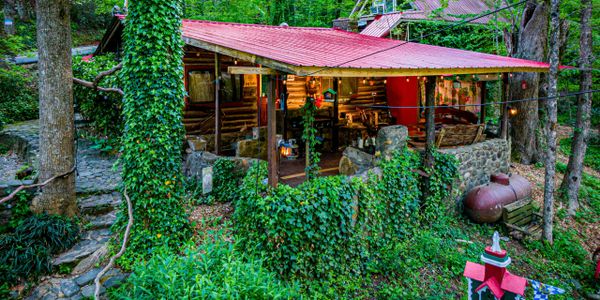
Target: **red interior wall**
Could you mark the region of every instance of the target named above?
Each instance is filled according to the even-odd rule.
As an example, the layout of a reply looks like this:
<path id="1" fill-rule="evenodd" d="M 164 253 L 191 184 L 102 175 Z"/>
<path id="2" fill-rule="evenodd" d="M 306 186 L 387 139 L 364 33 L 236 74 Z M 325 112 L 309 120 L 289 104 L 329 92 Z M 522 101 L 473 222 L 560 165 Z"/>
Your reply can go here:
<path id="1" fill-rule="evenodd" d="M 387 101 L 389 106 L 411 106 L 415 107 L 418 106 L 418 81 L 416 77 L 388 77 L 387 80 L 386 89 Z M 418 108 L 405 109 L 393 108 L 389 110 L 396 119 L 396 124 L 405 125 L 413 125 L 418 123 Z"/>

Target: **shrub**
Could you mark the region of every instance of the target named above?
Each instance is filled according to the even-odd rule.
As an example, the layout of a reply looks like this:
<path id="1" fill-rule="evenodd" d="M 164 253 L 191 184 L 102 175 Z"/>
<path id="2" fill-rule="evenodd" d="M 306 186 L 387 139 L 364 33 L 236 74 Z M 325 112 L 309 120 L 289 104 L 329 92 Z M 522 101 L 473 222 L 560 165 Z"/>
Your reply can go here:
<path id="1" fill-rule="evenodd" d="M 14 233 L 6 234 L 0 236 L 0 285 L 5 284 L 13 284 L 18 280 L 35 279 L 40 275 L 48 273 L 52 270 L 51 259 L 51 255 L 58 253 L 73 246 L 79 236 L 79 229 L 76 222 L 59 216 L 49 215 L 44 214 L 31 216 L 18 225 Z"/>
<path id="2" fill-rule="evenodd" d="M 121 115 L 122 109 L 122 96 L 116 93 L 101 92 L 74 83 L 73 89 L 74 95 L 74 100 L 78 110 L 84 118 L 90 121 L 93 133 L 98 136 L 109 139 L 113 139 L 119 137 L 122 132 L 123 124 Z M 98 56 L 87 62 L 80 57 L 73 58 L 73 76 L 80 79 L 91 81 L 101 72 L 108 70 L 118 64 L 112 53 L 107 55 Z M 120 82 L 117 73 L 105 77 L 100 81 L 99 85 L 105 87 L 118 87 Z"/>
<path id="3" fill-rule="evenodd" d="M 218 202 L 226 202 L 236 200 L 239 194 L 240 182 L 243 174 L 236 165 L 234 161 L 222 158 L 216 159 L 213 169 L 213 190 L 212 194 Z"/>
<path id="4" fill-rule="evenodd" d="M 0 67 L 0 98 L 0 127 L 5 124 L 38 118 L 38 103 L 37 88 L 35 84 L 36 80 L 36 76 L 32 73 L 21 67 L 11 65 L 6 68 Z"/>
<path id="5" fill-rule="evenodd" d="M 348 178 L 343 176 L 317 177 L 294 188 L 282 184 L 274 189 L 269 188 L 264 180 L 266 173 L 266 164 L 253 165 L 244 179 L 234 215 L 234 232 L 242 247 L 264 256 L 266 265 L 285 278 L 299 278 L 313 280 L 336 280 L 343 277 L 364 274 L 366 263 L 379 260 L 379 251 L 385 247 L 412 234 L 422 226 L 431 224 L 433 220 L 421 219 L 421 194 L 418 174 L 414 170 L 421 167 L 419 155 L 407 149 L 394 154 L 392 159 L 381 163 L 381 179 L 372 174 L 366 182 L 358 178 Z M 438 155 L 440 162 L 434 172 L 450 172 L 446 175 L 432 174 L 434 185 L 437 190 L 428 201 L 435 201 L 430 205 L 423 205 L 425 213 L 434 214 L 434 209 L 427 209 L 428 206 L 441 206 L 442 199 L 448 196 L 452 185 L 446 184 L 454 178 L 449 166 L 452 162 L 444 163 L 444 156 Z"/>
<path id="6" fill-rule="evenodd" d="M 299 298 L 298 286 L 294 284 L 287 284 L 278 280 L 275 275 L 264 268 L 261 261 L 235 251 L 235 246 L 218 238 L 213 242 L 209 242 L 196 247 L 192 245 L 186 247 L 183 255 L 177 255 L 165 249 L 159 250 L 147 263 L 140 263 L 135 266 L 131 275 L 123 286 L 112 292 L 112 296 L 117 299 L 273 299 L 288 299 Z"/>

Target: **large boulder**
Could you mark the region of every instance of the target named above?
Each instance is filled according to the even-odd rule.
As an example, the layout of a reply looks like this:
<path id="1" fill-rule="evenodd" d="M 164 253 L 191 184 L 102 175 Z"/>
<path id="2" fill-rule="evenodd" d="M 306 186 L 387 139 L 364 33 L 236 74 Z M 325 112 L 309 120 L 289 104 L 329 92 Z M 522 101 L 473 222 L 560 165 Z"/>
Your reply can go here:
<path id="1" fill-rule="evenodd" d="M 361 173 L 373 167 L 374 163 L 374 156 L 367 153 L 356 148 L 351 147 L 347 147 L 344 151 L 339 163 L 339 170 L 340 174 L 347 175 L 352 175 L 356 174 Z"/>
<path id="2" fill-rule="evenodd" d="M 241 140 L 237 142 L 236 153 L 236 157 L 244 157 L 257 158 L 265 160 L 267 159 L 266 142 L 253 139 L 244 139 L 246 140 Z M 260 142 L 260 147 L 259 145 Z"/>
<path id="3" fill-rule="evenodd" d="M 402 150 L 406 145 L 408 137 L 408 131 L 406 126 L 400 125 L 394 125 L 381 128 L 378 133 L 376 143 L 377 144 L 376 148 L 378 152 L 380 152 L 382 158 L 389 158 L 395 150 Z"/>

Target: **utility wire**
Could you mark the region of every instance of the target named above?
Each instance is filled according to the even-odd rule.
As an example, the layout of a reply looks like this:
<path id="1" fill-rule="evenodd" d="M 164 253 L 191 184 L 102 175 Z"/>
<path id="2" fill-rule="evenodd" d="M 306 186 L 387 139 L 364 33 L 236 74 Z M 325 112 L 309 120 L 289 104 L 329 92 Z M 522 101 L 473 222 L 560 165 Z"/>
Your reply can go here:
<path id="1" fill-rule="evenodd" d="M 474 21 L 488 16 L 513 7 L 523 4 L 527 2 L 527 0 L 521 1 L 475 17 L 462 21 L 452 24 L 422 36 L 420 39 L 412 39 L 384 49 L 378 50 L 374 52 L 367 54 L 361 56 L 341 63 L 334 66 L 324 67 L 316 71 L 307 74 L 304 76 L 310 76 L 320 72 L 328 69 L 340 67 L 346 64 L 378 54 L 387 51 L 394 49 L 412 42 L 416 42 L 421 40 L 432 35 L 440 33 L 445 31 Z"/>

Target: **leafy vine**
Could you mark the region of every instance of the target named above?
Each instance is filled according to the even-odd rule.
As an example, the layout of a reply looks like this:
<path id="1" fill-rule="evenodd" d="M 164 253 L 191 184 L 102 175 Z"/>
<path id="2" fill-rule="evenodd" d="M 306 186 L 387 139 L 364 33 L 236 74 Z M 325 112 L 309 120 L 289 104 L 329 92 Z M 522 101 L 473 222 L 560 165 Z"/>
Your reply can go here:
<path id="1" fill-rule="evenodd" d="M 191 233 L 189 221 L 182 204 L 183 194 L 180 151 L 183 138 L 182 113 L 184 93 L 182 60 L 183 52 L 181 34 L 181 2 L 176 0 L 131 1 L 124 31 L 124 46 L 123 69 L 120 73 L 125 95 L 123 107 L 124 124 L 123 146 L 121 159 L 123 183 L 131 199 L 133 206 L 135 223 L 131 231 L 130 244 L 120 263 L 124 268 L 130 268 L 132 263 L 148 258 L 156 246 L 165 246 L 174 249 L 189 239 Z M 127 217 L 122 213 L 128 211 L 123 207 L 116 223 L 120 230 L 125 224 Z"/>
<path id="2" fill-rule="evenodd" d="M 305 104 L 302 108 L 303 122 L 303 133 L 302 138 L 305 142 L 307 146 L 306 148 L 307 154 L 307 162 L 305 170 L 307 180 L 311 180 L 317 177 L 319 172 L 320 153 L 314 149 L 319 143 L 316 137 L 317 129 L 313 126 L 314 124 L 317 108 L 315 104 L 315 99 L 311 97 L 307 97 Z"/>

